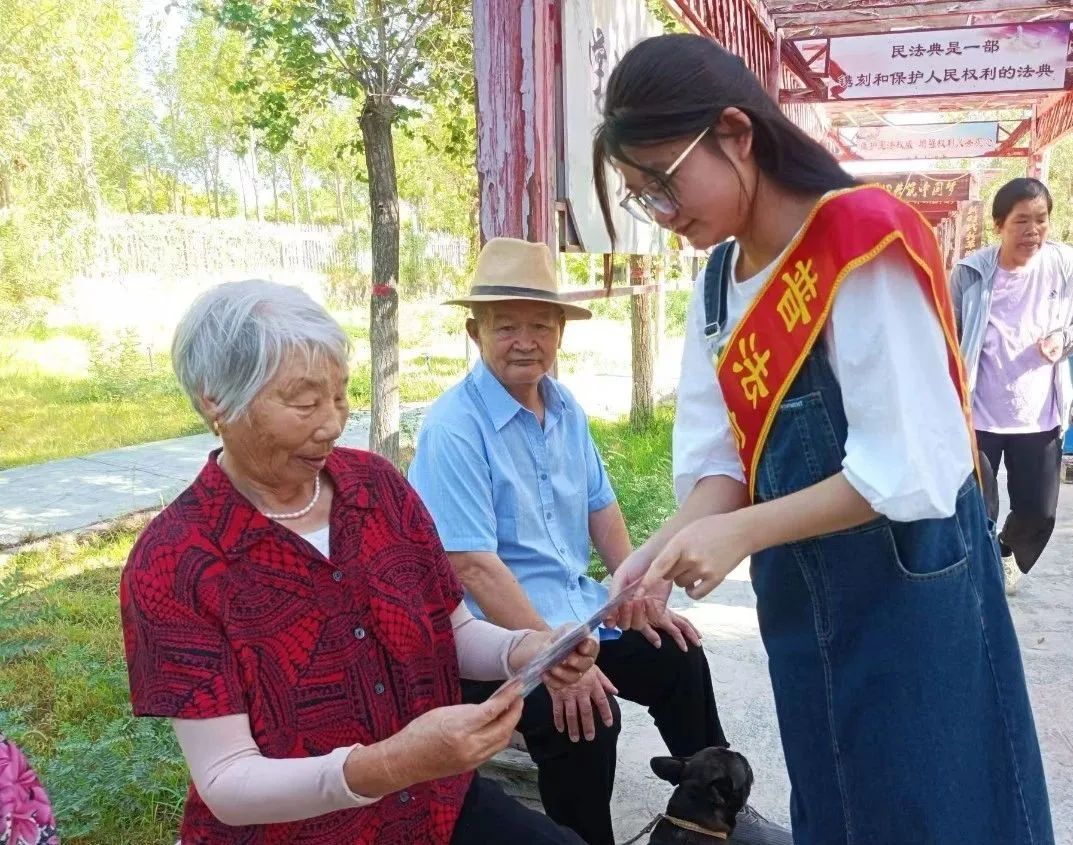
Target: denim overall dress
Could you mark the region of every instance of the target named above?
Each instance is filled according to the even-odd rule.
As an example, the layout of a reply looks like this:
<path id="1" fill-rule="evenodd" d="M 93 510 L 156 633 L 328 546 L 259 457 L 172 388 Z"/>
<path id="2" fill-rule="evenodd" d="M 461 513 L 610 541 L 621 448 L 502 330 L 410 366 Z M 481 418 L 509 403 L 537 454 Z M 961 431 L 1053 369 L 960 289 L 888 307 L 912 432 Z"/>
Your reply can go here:
<path id="1" fill-rule="evenodd" d="M 999 556 L 975 477 L 969 477 L 958 494 L 955 516 L 900 524 L 882 517 L 857 528 L 769 549 L 752 557 L 751 573 L 792 791 L 791 814 L 795 845 L 1054 845 L 1042 763 L 1018 645 L 1005 597 Z M 780 406 L 757 468 L 756 501 L 767 501 L 799 491 L 841 472 L 848 427 L 840 391 L 821 341 L 813 349 Z M 711 258 L 705 283 L 706 335 L 718 336 L 726 310 L 727 262 L 722 247 Z"/>

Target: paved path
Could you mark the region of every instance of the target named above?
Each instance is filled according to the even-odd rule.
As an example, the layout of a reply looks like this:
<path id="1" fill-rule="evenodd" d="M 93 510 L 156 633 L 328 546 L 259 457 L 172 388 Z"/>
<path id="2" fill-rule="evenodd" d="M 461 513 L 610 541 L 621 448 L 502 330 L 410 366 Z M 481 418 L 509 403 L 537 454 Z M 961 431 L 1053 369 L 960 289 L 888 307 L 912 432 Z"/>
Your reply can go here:
<path id="1" fill-rule="evenodd" d="M 165 505 L 190 483 L 204 464 L 206 455 L 219 441 L 210 433 L 122 448 L 81 457 L 54 461 L 0 472 L 0 549 L 31 538 L 78 529 L 136 511 Z M 350 446 L 365 447 L 368 442 L 368 423 L 366 415 L 354 415 L 339 443 Z"/>
<path id="2" fill-rule="evenodd" d="M 1073 485 L 1063 485 L 1059 511 L 1059 526 L 1045 554 L 1010 603 L 1019 636 L 1045 764 L 1058 845 L 1073 845 L 1073 572 Z M 759 636 L 753 591 L 744 565 L 702 602 L 693 602 L 676 590 L 680 609 L 702 631 L 724 728 L 732 744 L 749 758 L 756 774 L 752 803 L 773 820 L 788 824 L 789 785 L 779 739 L 765 655 Z M 623 701 L 624 725 L 616 787 L 616 837 L 626 842 L 665 807 L 671 788 L 650 773 L 649 758 L 667 753 L 645 709 Z"/>

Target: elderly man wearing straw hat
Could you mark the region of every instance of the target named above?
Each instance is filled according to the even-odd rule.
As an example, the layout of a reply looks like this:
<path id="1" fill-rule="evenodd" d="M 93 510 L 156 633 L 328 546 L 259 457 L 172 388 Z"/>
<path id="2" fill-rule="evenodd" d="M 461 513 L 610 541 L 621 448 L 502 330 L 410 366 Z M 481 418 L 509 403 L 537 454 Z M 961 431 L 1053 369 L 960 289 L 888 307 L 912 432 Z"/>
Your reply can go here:
<path id="1" fill-rule="evenodd" d="M 510 629 L 547 629 L 588 618 L 607 600 L 607 589 L 587 575 L 591 543 L 612 573 L 632 550 L 625 523 L 580 405 L 566 388 L 550 376 L 567 321 L 591 318 L 589 310 L 560 301 L 552 253 L 545 245 L 498 237 L 482 249 L 471 294 L 446 304 L 467 306 L 473 311 L 466 328 L 481 354 L 471 373 L 431 405 L 421 430 L 408 478 L 429 509 L 475 615 Z M 623 632 L 602 629 L 599 662 L 577 685 L 560 693 L 541 688 L 528 696 L 519 728 L 539 771 L 539 789 L 546 812 L 554 821 L 572 828 L 591 845 L 613 845 L 610 804 L 614 782 L 620 716 L 615 694 L 648 707 L 672 755 L 689 756 L 705 747 L 727 745 L 718 715 L 709 670 L 696 628 L 669 610 L 656 629 Z M 740 842 L 790 842 L 789 835 L 746 807 L 733 837 Z M 463 681 L 463 698 L 474 703 L 487 699 L 497 685 Z"/>

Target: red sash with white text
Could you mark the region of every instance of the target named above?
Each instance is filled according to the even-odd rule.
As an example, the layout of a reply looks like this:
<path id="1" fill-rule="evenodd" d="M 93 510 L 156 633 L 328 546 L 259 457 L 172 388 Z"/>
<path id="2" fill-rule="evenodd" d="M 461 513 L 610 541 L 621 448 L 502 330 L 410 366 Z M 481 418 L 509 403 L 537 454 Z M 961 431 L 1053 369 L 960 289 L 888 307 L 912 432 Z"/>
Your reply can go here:
<path id="1" fill-rule="evenodd" d="M 754 495 L 757 466 L 778 408 L 825 325 L 840 284 L 849 273 L 877 257 L 889 247 L 903 250 L 910 260 L 916 280 L 937 313 L 946 342 L 949 372 L 958 392 L 975 453 L 975 438 L 971 418 L 971 399 L 966 385 L 957 339 L 953 309 L 942 258 L 933 230 L 919 213 L 881 187 L 865 186 L 834 193 L 819 202 L 786 254 L 786 258 L 767 281 L 723 349 L 716 368 L 752 501 Z M 891 315 L 876 315 L 875 319 L 891 319 Z"/>

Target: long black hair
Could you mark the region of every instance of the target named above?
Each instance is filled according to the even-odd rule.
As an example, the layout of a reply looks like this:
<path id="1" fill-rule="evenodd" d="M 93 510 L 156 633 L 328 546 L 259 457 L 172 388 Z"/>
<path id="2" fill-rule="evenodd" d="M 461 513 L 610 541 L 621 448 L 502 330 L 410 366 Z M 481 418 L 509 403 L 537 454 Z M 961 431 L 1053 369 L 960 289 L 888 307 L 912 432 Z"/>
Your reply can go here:
<path id="1" fill-rule="evenodd" d="M 1048 189 L 1043 182 L 1033 178 L 1015 178 L 1001 187 L 994 198 L 992 209 L 992 216 L 995 223 L 1001 227 L 1015 206 L 1022 201 L 1044 198 L 1047 206 L 1048 214 L 1053 211 L 1053 199 Z"/>
<path id="2" fill-rule="evenodd" d="M 668 34 L 647 39 L 630 48 L 609 77 L 602 123 L 596 131 L 593 153 L 595 187 L 608 232 L 615 237 L 606 167 L 612 159 L 634 166 L 662 183 L 664 190 L 673 195 L 660 173 L 640 165 L 624 152 L 625 148 L 651 146 L 698 133 L 715 124 L 726 108 L 735 107 L 748 115 L 752 124 L 754 157 L 760 170 L 784 189 L 800 195 L 817 194 L 857 184 L 840 166 L 832 155 L 788 119 L 742 60 L 706 37 L 688 34 Z M 704 141 L 717 155 L 725 155 L 715 139 Z"/>

